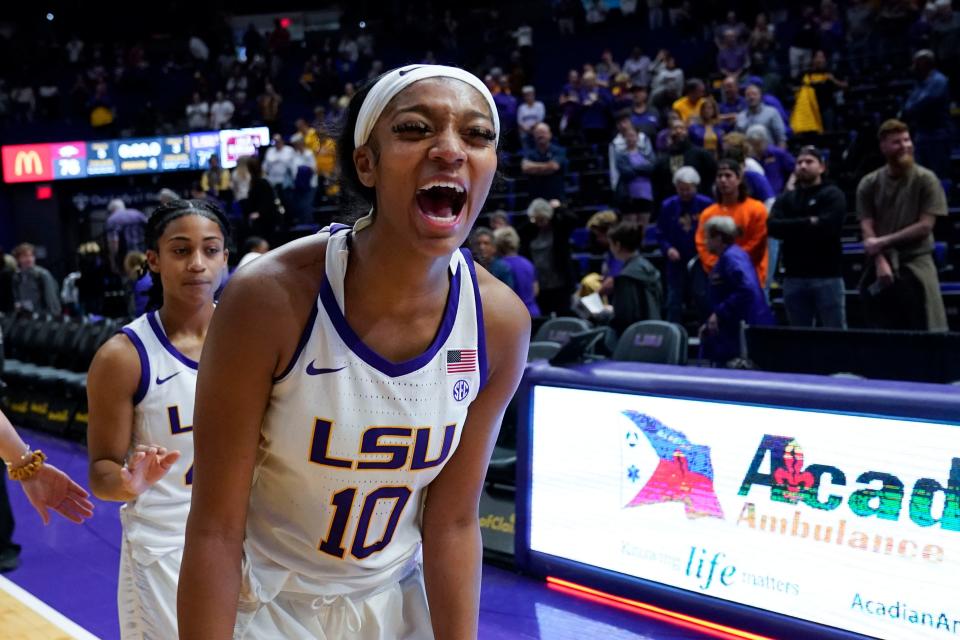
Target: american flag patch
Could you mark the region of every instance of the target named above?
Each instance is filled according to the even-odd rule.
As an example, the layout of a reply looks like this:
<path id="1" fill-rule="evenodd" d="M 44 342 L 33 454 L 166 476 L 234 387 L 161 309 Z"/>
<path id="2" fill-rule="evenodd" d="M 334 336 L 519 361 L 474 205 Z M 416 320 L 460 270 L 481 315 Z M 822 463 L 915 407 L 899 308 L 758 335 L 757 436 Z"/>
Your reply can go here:
<path id="1" fill-rule="evenodd" d="M 471 373 L 477 370 L 477 349 L 460 349 L 458 350 L 447 350 L 447 374 Z"/>

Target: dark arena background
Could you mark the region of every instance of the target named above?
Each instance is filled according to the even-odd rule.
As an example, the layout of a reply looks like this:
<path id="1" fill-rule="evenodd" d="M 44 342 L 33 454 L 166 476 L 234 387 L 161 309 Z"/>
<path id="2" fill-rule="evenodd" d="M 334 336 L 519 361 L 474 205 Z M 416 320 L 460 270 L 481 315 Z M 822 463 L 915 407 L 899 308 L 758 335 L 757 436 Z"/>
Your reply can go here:
<path id="1" fill-rule="evenodd" d="M 229 267 L 357 213 L 341 188 L 335 150 L 352 94 L 383 71 L 414 62 L 454 65 L 475 73 L 492 91 L 502 127 L 498 176 L 467 243 L 477 261 L 517 291 L 531 311 L 533 330 L 525 378 L 508 409 L 486 477 L 479 513 L 484 546 L 480 639 L 881 638 L 960 638 L 960 273 L 960 2 L 945 0 L 738 1 L 646 0 L 199 2 L 163 2 L 8 2 L 0 12 L 0 327 L 3 341 L 2 410 L 27 442 L 86 487 L 87 369 L 96 350 L 147 305 L 143 224 L 162 201 L 179 198 L 203 199 L 225 209 L 234 230 Z M 119 638 L 116 595 L 120 542 L 119 503 L 97 501 L 95 517 L 78 527 L 58 517 L 44 527 L 16 482 L 7 479 L 0 514 L 0 638 Z"/>

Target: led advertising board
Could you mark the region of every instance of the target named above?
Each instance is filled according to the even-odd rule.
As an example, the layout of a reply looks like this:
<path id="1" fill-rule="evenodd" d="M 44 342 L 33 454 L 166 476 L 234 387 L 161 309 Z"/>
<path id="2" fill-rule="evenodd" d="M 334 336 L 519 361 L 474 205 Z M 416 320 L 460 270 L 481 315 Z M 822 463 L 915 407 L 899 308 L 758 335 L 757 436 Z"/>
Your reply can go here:
<path id="1" fill-rule="evenodd" d="M 270 143 L 268 127 L 251 128 L 132 139 L 48 143 L 21 145 L 6 145 L 1 148 L 4 182 L 11 183 L 50 181 L 91 177 L 125 175 L 207 169 L 210 156 L 217 155 L 225 161 L 223 167 L 232 168 L 239 157 L 256 153 L 259 148 Z"/>
<path id="2" fill-rule="evenodd" d="M 528 482 L 529 551 L 704 596 L 847 631 L 885 639 L 958 637 L 960 628 L 960 425 L 939 422 L 574 388 L 541 384 L 532 386 Z"/>

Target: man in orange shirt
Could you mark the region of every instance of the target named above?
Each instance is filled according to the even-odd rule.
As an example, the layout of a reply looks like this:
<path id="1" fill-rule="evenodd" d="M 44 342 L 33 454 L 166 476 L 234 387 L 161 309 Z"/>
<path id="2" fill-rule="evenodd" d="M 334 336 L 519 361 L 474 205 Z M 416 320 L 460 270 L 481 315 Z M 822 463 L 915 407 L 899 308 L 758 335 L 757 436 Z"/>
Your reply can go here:
<path id="1" fill-rule="evenodd" d="M 736 160 L 724 159 L 717 164 L 716 187 L 717 202 L 704 210 L 701 215 L 695 238 L 698 254 L 704 270 L 709 273 L 717 261 L 717 256 L 708 251 L 704 231 L 706 221 L 712 217 L 721 215 L 732 217 L 740 231 L 736 242 L 750 257 L 761 283 L 766 282 L 768 262 L 766 218 L 768 213 L 762 202 L 748 197 L 741 166 Z"/>

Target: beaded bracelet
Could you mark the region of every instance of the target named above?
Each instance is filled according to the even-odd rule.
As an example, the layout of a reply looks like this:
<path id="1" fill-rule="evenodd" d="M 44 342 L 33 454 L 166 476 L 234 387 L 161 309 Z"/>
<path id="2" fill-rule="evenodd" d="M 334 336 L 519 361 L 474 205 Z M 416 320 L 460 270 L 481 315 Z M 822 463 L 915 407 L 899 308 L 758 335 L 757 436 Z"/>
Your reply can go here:
<path id="1" fill-rule="evenodd" d="M 21 457 L 21 461 L 28 458 L 31 460 L 27 464 L 13 468 L 8 463 L 8 475 L 12 480 L 19 481 L 27 480 L 36 474 L 45 462 L 46 456 L 40 449 L 33 451 L 29 451 Z"/>

